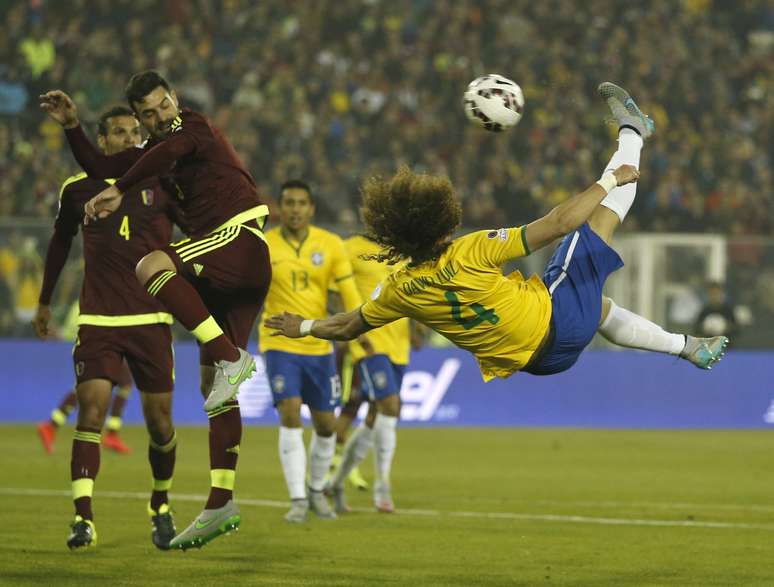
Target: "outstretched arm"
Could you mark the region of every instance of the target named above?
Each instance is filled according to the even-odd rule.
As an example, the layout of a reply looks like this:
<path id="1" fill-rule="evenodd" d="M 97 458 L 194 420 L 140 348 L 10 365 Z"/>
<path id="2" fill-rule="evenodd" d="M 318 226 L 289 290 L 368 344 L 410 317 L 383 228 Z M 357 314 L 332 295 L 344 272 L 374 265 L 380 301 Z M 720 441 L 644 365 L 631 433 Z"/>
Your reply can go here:
<path id="1" fill-rule="evenodd" d="M 114 155 L 104 155 L 92 144 L 81 127 L 76 106 L 72 99 L 64 92 L 55 89 L 39 96 L 41 109 L 48 113 L 50 117 L 62 126 L 74 157 L 78 163 L 90 177 L 104 179 L 121 177 L 139 158 L 144 152 L 140 149 L 128 149 Z"/>
<path id="2" fill-rule="evenodd" d="M 124 193 L 140 182 L 151 177 L 167 173 L 176 161 L 196 150 L 196 144 L 193 138 L 187 134 L 182 133 L 173 135 L 146 151 L 141 152 L 142 156 L 136 159 L 134 165 L 116 182 L 115 186 L 120 192 Z"/>
<path id="3" fill-rule="evenodd" d="M 120 204 L 124 193 L 145 179 L 167 172 L 175 161 L 195 150 L 196 145 L 193 139 L 186 135 L 178 135 L 170 138 L 148 150 L 126 173 L 121 179 L 95 196 L 86 203 L 84 209 L 86 223 L 92 220 L 105 217 L 114 212 Z"/>
<path id="4" fill-rule="evenodd" d="M 302 316 L 286 312 L 269 317 L 264 323 L 267 327 L 276 331 L 271 336 L 279 336 L 283 335 L 292 338 L 299 338 L 310 334 L 315 337 L 323 339 L 345 341 L 354 339 L 370 330 L 369 325 L 363 319 L 359 308 L 347 313 L 339 313 L 326 319 L 316 320 L 306 320 Z"/>
<path id="5" fill-rule="evenodd" d="M 535 251 L 549 244 L 555 240 L 573 231 L 588 220 L 597 207 L 613 188 L 619 186 L 634 182 L 639 178 L 639 171 L 633 165 L 622 165 L 611 173 L 604 176 L 600 181 L 595 183 L 584 191 L 556 207 L 543 217 L 529 224 L 525 228 L 527 241 L 530 251 Z"/>

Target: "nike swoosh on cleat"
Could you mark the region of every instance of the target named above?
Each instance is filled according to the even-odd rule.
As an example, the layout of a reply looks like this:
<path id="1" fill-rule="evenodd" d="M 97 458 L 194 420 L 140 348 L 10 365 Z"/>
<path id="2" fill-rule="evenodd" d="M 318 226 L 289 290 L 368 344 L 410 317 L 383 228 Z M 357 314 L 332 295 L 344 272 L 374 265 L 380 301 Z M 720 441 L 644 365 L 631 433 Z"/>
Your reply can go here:
<path id="1" fill-rule="evenodd" d="M 195 528 L 197 529 L 201 529 L 205 528 L 211 524 L 214 520 L 214 518 L 203 523 L 198 520 L 195 523 Z"/>
<path id="2" fill-rule="evenodd" d="M 230 385 L 237 385 L 240 381 L 242 379 L 248 374 L 246 369 L 243 367 L 240 371 L 236 376 L 230 376 L 227 378 Z M 254 367 L 254 363 L 249 366 Z"/>

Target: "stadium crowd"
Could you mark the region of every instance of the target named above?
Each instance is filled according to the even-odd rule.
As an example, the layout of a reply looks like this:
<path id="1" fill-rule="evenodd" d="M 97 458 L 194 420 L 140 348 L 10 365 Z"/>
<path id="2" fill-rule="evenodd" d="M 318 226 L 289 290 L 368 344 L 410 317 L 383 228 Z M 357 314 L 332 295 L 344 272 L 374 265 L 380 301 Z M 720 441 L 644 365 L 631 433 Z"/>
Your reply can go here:
<path id="1" fill-rule="evenodd" d="M 492 0 L 346 0 L 307 2 L 216 0 L 75 0 L 65 3 L 42 0 L 10 0 L 0 10 L 5 33 L 0 36 L 0 217 L 53 217 L 60 184 L 77 169 L 58 126 L 38 110 L 37 95 L 56 87 L 74 95 L 84 120 L 93 122 L 104 106 L 123 101 L 123 89 L 131 73 L 153 67 L 163 72 L 181 92 L 182 101 L 209 115 L 230 138 L 267 197 L 288 177 L 303 177 L 312 183 L 319 200 L 317 221 L 355 226 L 359 183 L 367 174 L 393 172 L 399 162 L 451 176 L 463 201 L 467 227 L 491 226 L 530 220 L 594 180 L 613 148 L 614 129 L 599 123 L 605 110 L 595 93 L 597 82 L 610 78 L 631 89 L 657 123 L 658 132 L 645 149 L 638 199 L 625 230 L 717 232 L 735 235 L 771 234 L 774 224 L 774 197 L 770 135 L 774 110 L 774 9 L 765 0 L 687 0 L 640 5 L 613 0 L 593 0 L 572 11 L 564 1 Z M 516 131 L 492 136 L 465 121 L 460 99 L 469 80 L 490 71 L 503 74 L 523 85 L 527 113 Z M 0 265 L 2 288 L 17 291 L 25 275 L 39 272 L 39 260 L 27 262 L 22 237 L 4 228 Z"/>

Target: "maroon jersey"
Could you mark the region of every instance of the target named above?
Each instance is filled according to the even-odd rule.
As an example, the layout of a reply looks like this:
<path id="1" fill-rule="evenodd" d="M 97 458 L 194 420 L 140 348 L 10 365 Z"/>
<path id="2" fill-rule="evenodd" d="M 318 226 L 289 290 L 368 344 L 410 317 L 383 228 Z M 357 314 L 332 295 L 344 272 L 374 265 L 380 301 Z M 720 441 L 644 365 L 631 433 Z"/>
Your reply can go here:
<path id="1" fill-rule="evenodd" d="M 74 155 L 86 172 L 93 177 L 121 177 L 115 185 L 123 194 L 148 177 L 160 176 L 162 183 L 178 198 L 188 224 L 190 237 L 200 237 L 213 231 L 238 214 L 254 208 L 261 204 L 255 183 L 231 145 L 219 130 L 211 125 L 206 117 L 184 108 L 173 123 L 170 135 L 161 141 L 151 139 L 140 148 L 127 150 L 112 156 L 101 155 L 90 143 L 79 126 L 66 132 Z"/>
<path id="2" fill-rule="evenodd" d="M 80 323 L 113 326 L 123 325 L 116 317 L 135 316 L 128 321 L 133 324 L 142 323 L 171 322 L 171 318 L 154 316 L 167 311 L 158 301 L 148 294 L 135 275 L 135 265 L 145 255 L 168 244 L 172 235 L 172 222 L 179 218 L 175 201 L 162 188 L 156 178 L 139 183 L 128 192 L 117 210 L 106 218 L 83 225 L 84 206 L 87 201 L 110 185 L 111 181 L 94 179 L 82 173 L 68 179 L 63 185 L 53 235 L 47 256 L 43 287 L 40 298 L 41 304 L 48 304 L 71 243 L 79 228 L 82 228 L 85 269 L 80 299 Z M 151 314 L 145 321 L 137 322 L 137 315 Z M 109 320 L 95 321 L 94 316 L 113 318 Z"/>

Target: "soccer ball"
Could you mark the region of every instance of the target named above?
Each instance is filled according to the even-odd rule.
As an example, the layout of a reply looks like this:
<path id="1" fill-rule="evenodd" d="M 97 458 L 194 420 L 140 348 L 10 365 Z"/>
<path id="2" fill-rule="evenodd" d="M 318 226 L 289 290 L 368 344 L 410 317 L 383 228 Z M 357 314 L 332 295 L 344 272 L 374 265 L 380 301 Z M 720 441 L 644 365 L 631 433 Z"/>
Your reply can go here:
<path id="1" fill-rule="evenodd" d="M 520 86 L 511 80 L 497 74 L 489 74 L 474 80 L 469 84 L 464 96 L 464 106 L 467 117 L 472 121 L 489 131 L 498 132 L 513 127 L 521 120 L 524 108 L 524 97 Z"/>

